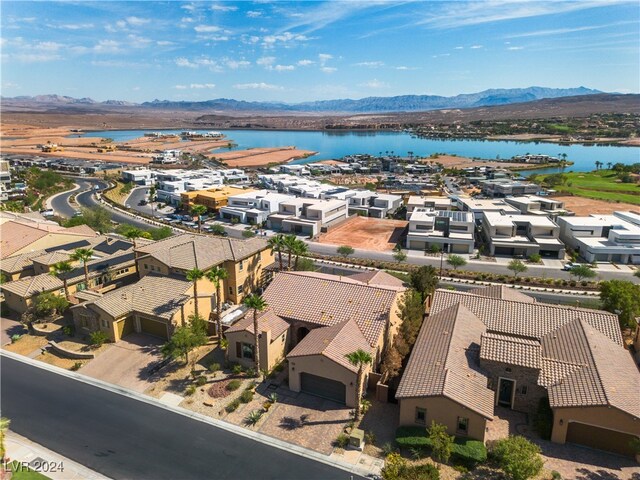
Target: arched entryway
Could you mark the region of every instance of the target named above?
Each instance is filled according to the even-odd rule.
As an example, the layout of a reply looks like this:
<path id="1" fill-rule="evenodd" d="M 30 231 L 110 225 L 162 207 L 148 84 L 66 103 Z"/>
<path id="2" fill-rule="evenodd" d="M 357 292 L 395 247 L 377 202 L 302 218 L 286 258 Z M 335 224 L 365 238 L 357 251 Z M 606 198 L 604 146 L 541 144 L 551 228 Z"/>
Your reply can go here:
<path id="1" fill-rule="evenodd" d="M 305 327 L 298 327 L 296 334 L 296 344 L 300 343 L 305 337 L 309 332 L 309 329 Z"/>

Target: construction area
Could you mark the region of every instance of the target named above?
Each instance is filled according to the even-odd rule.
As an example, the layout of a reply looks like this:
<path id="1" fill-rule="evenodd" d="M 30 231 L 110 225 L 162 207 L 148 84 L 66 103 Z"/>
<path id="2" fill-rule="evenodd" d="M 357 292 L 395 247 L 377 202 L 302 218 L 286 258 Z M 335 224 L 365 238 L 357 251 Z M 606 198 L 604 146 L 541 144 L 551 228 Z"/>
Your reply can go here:
<path id="1" fill-rule="evenodd" d="M 354 248 L 378 251 L 392 251 L 400 241 L 408 225 L 408 221 L 398 220 L 380 219 L 358 216 L 354 216 L 328 232 L 324 233 L 319 236 L 318 242 L 324 244 L 330 244 L 338 246 L 343 245 L 347 245 Z"/>

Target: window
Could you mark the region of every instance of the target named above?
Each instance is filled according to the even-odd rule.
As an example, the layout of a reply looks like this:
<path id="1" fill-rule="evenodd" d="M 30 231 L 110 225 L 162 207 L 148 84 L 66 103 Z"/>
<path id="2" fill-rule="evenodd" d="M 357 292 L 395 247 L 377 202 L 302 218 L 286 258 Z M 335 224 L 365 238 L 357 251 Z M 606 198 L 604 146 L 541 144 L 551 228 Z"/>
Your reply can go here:
<path id="1" fill-rule="evenodd" d="M 468 430 L 468 418 L 462 417 L 458 417 L 457 420 L 457 432 L 460 433 L 467 434 Z"/>
<path id="2" fill-rule="evenodd" d="M 240 285 L 237 287 L 238 293 L 239 294 L 243 293 L 243 285 Z"/>
<path id="3" fill-rule="evenodd" d="M 145 262 L 144 267 L 145 268 L 143 269 L 148 270 L 148 266 Z"/>
<path id="4" fill-rule="evenodd" d="M 244 268 L 244 260 L 241 260 L 239 263 L 239 269 L 241 272 Z"/>
<path id="5" fill-rule="evenodd" d="M 101 319 L 101 323 L 103 328 L 107 328 L 108 327 L 108 323 L 107 321 L 103 319 L 102 321 Z"/>
<path id="6" fill-rule="evenodd" d="M 426 424 L 426 409 L 418 407 L 416 407 L 415 414 L 415 423 L 422 424 Z"/>
<path id="7" fill-rule="evenodd" d="M 525 385 L 521 385 L 519 390 L 521 391 L 519 393 L 522 395 L 526 395 L 527 393 L 527 386 Z"/>
<path id="8" fill-rule="evenodd" d="M 233 287 L 231 286 L 229 286 L 229 294 L 232 295 L 233 295 Z"/>
<path id="9" fill-rule="evenodd" d="M 240 342 L 236 342 L 236 357 L 238 358 L 242 358 L 242 343 Z"/>
<path id="10" fill-rule="evenodd" d="M 254 357 L 254 346 L 250 344 L 244 343 L 242 343 L 242 358 L 253 359 Z"/>

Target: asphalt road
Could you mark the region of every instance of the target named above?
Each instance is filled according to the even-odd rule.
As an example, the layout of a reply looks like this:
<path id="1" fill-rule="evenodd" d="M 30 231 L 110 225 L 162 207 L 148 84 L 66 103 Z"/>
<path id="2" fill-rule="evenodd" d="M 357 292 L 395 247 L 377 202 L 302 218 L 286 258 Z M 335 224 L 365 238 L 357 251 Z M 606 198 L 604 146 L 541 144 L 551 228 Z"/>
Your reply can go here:
<path id="1" fill-rule="evenodd" d="M 207 478 L 240 480 L 267 479 L 281 480 L 288 479 L 322 480 L 360 478 L 340 469 L 243 437 L 155 406 L 68 378 L 3 356 L 2 361 L 1 394 L 2 416 L 10 418 L 13 431 L 60 454 L 114 479 L 202 479 Z"/>

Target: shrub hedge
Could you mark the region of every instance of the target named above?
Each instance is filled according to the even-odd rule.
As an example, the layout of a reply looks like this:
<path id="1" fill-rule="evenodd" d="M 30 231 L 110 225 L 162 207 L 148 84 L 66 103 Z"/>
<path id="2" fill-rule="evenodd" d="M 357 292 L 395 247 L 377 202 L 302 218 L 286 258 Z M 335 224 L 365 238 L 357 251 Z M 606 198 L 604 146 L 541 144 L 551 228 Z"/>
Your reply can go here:
<path id="1" fill-rule="evenodd" d="M 475 440 L 464 437 L 460 437 L 456 436 L 452 450 L 452 459 L 454 463 L 458 463 L 473 469 L 478 464 L 485 462 L 487 458 L 487 450 L 482 441 Z M 396 432 L 396 443 L 402 448 L 419 448 L 431 450 L 431 446 L 426 427 L 399 427 Z"/>

